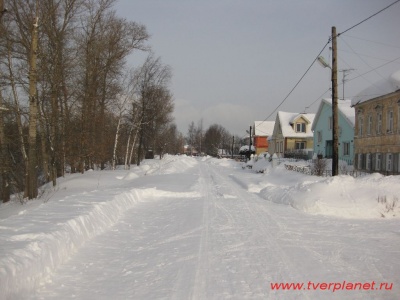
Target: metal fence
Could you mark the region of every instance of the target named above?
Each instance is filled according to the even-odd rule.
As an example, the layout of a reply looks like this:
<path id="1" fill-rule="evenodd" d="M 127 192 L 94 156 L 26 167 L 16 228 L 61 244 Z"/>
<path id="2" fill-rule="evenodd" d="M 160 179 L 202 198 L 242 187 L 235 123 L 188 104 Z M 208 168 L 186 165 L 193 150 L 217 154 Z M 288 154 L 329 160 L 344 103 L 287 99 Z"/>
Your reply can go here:
<path id="1" fill-rule="evenodd" d="M 313 162 L 311 162 L 311 164 L 306 166 L 302 166 L 287 164 L 285 163 L 284 165 L 287 170 L 294 171 L 308 175 L 310 175 L 328 177 L 332 176 L 332 170 L 315 170 L 312 166 Z M 364 176 L 368 174 L 367 172 L 350 170 L 345 170 L 344 168 L 340 168 L 339 171 L 339 175 L 348 175 L 354 177 L 359 177 Z"/>

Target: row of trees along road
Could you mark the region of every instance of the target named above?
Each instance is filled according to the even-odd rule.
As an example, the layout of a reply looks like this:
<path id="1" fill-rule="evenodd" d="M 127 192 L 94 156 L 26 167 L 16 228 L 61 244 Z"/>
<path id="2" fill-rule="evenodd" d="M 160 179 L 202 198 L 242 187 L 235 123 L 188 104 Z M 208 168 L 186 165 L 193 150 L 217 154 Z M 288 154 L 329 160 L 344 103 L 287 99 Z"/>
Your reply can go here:
<path id="1" fill-rule="evenodd" d="M 218 124 L 213 124 L 208 127 L 204 132 L 203 127 L 203 122 L 201 119 L 196 126 L 193 121 L 189 124 L 186 138 L 189 148 L 188 152 L 190 153 L 194 151 L 195 148 L 200 154 L 204 153 L 211 156 L 219 156 L 223 151 L 223 154 L 232 154 L 232 149 L 234 154 L 238 154 L 241 140 L 239 136 L 233 137 L 229 132 L 229 131 L 222 126 Z"/>
<path id="2" fill-rule="evenodd" d="M 165 152 L 179 152 L 184 140 L 172 122 L 173 100 L 168 87 L 172 72 L 157 59 L 147 45 L 149 35 L 144 25 L 128 21 L 117 16 L 113 8 L 114 0 L 0 0 L 1 21 L 0 30 L 0 195 L 2 202 L 8 201 L 13 193 L 20 193 L 22 199 L 37 198 L 39 185 L 51 181 L 56 185 L 56 180 L 67 171 L 82 172 L 90 168 L 115 168 L 117 164 L 125 164 L 127 169 L 131 163 L 139 164 L 145 153 L 150 149 L 161 154 Z M 142 66 L 131 70 L 127 64 L 127 57 L 136 51 L 148 51 L 149 55 Z"/>

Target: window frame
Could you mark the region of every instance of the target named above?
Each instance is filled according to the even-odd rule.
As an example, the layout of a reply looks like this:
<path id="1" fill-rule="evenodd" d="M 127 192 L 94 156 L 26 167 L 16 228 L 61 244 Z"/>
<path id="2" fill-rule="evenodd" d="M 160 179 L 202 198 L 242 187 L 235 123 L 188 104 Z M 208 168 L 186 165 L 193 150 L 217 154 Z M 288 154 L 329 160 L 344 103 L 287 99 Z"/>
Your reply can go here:
<path id="1" fill-rule="evenodd" d="M 320 143 L 322 142 L 322 131 L 317 131 L 317 142 Z"/>
<path id="2" fill-rule="evenodd" d="M 306 123 L 300 122 L 298 123 L 296 123 L 296 132 L 302 133 L 306 133 Z M 299 129 L 300 126 L 300 131 Z"/>
<path id="3" fill-rule="evenodd" d="M 306 141 L 296 141 L 295 144 L 295 150 L 302 150 L 306 149 Z M 305 147 L 303 148 L 300 147 L 299 149 L 298 145 L 302 145 Z"/>
<path id="4" fill-rule="evenodd" d="M 376 123 L 377 128 L 376 133 L 378 134 L 382 134 L 382 112 L 380 111 L 378 112 L 377 113 L 377 125 Z"/>
<path id="5" fill-rule="evenodd" d="M 371 153 L 367 153 L 366 156 L 366 165 L 365 163 L 366 167 L 366 170 L 369 171 L 371 170 Z"/>
<path id="6" fill-rule="evenodd" d="M 361 113 L 358 117 L 358 136 L 362 137 L 363 135 L 363 123 L 364 119 L 362 114 Z"/>
<path id="7" fill-rule="evenodd" d="M 386 156 L 386 171 L 391 172 L 393 168 L 393 154 L 391 153 L 387 153 Z"/>
<path id="8" fill-rule="evenodd" d="M 389 133 L 393 133 L 393 131 L 394 127 L 393 129 L 394 122 L 393 118 L 394 118 L 393 110 L 391 109 L 387 111 L 386 129 L 386 132 Z"/>
<path id="9" fill-rule="evenodd" d="M 381 171 L 382 166 L 381 163 L 382 156 L 381 158 L 381 153 L 376 153 L 375 166 L 375 170 L 380 171 Z"/>
<path id="10" fill-rule="evenodd" d="M 350 142 L 343 142 L 343 155 L 345 156 L 349 156 L 350 154 Z"/>
<path id="11" fill-rule="evenodd" d="M 368 115 L 367 119 L 368 117 L 367 131 L 367 135 L 371 135 L 372 133 L 373 123 L 373 119 L 372 114 L 368 114 Z"/>

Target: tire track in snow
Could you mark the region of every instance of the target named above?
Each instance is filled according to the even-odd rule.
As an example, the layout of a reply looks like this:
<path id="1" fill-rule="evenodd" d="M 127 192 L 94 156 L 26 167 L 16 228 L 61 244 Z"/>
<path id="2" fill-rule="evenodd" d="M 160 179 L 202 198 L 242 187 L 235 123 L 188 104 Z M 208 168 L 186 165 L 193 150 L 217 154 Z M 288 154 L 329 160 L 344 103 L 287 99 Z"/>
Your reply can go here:
<path id="1" fill-rule="evenodd" d="M 279 261 L 278 268 L 278 279 L 276 276 L 272 279 L 277 282 L 279 278 L 281 282 L 296 282 L 295 278 L 293 278 L 292 274 L 300 274 L 301 270 L 298 269 L 294 260 L 289 257 L 280 245 L 280 243 L 275 236 L 270 233 L 271 227 L 275 227 L 279 230 L 277 232 L 278 236 L 282 226 L 280 223 L 271 213 L 266 210 L 261 208 L 257 203 L 257 201 L 248 201 L 251 200 L 260 200 L 257 196 L 248 192 L 247 190 L 243 189 L 244 185 L 237 180 L 231 181 L 217 172 L 215 169 L 210 169 L 213 177 L 218 178 L 218 182 L 223 182 L 223 184 L 239 198 L 240 198 L 243 205 L 249 215 L 250 219 L 261 232 L 268 244 L 268 255 L 274 257 L 273 261 Z M 291 291 L 291 296 L 301 296 L 302 299 L 309 299 L 309 296 L 302 291 Z M 269 284 L 266 280 L 265 285 Z M 264 248 L 261 244 L 260 248 Z M 269 296 L 273 296 L 271 293 Z"/>
<path id="2" fill-rule="evenodd" d="M 202 222 L 203 226 L 201 236 L 199 247 L 196 273 L 192 299 L 207 299 L 206 291 L 209 266 L 209 260 L 208 256 L 209 248 L 209 228 L 210 216 L 211 204 L 213 196 L 212 185 L 211 187 L 209 183 L 208 176 L 205 172 L 202 167 L 203 164 L 200 164 L 200 177 L 199 179 L 200 191 L 204 197 L 202 217 Z"/>

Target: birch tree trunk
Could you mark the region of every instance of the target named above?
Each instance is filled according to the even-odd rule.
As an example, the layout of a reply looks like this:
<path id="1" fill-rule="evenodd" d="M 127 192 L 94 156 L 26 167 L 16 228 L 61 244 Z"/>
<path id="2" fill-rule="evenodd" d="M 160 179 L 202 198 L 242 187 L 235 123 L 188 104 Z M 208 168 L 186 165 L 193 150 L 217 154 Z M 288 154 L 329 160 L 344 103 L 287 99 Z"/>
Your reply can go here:
<path id="1" fill-rule="evenodd" d="M 129 170 L 130 168 L 130 160 L 129 162 L 129 166 L 128 164 L 128 160 L 130 145 L 130 141 L 133 129 L 132 126 L 129 132 L 126 148 L 125 159 L 124 168 L 125 170 Z"/>
<path id="2" fill-rule="evenodd" d="M 116 152 L 118 144 L 119 135 L 120 131 L 120 128 L 122 116 L 120 115 L 119 119 L 118 120 L 117 128 L 115 138 L 114 148 L 113 153 L 112 166 L 112 170 L 115 170 L 116 168 Z"/>
<path id="3" fill-rule="evenodd" d="M 36 198 L 38 194 L 37 171 L 37 143 L 36 139 L 37 135 L 38 102 L 37 100 L 36 85 L 37 76 L 36 71 L 37 48 L 38 42 L 38 19 L 36 18 L 35 22 L 32 29 L 32 39 L 31 46 L 30 59 L 29 66 L 30 64 L 29 77 L 29 135 L 28 139 L 29 145 L 27 183 L 27 195 L 28 199 L 32 199 Z"/>
<path id="4" fill-rule="evenodd" d="M 10 199 L 10 187 L 8 175 L 9 172 L 8 167 L 9 165 L 7 157 L 7 145 L 5 139 L 3 113 L 6 109 L 2 107 L 3 103 L 3 102 L 1 90 L 0 91 L 0 171 L 2 184 L 1 189 L 1 198 L 3 203 L 8 202 Z"/>

